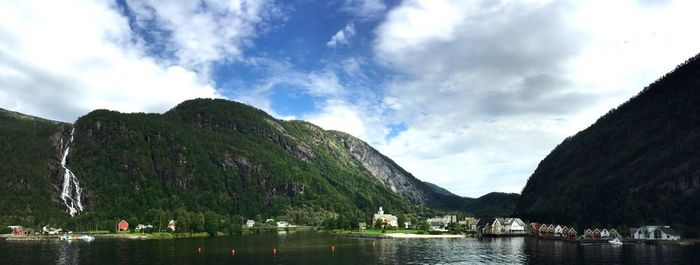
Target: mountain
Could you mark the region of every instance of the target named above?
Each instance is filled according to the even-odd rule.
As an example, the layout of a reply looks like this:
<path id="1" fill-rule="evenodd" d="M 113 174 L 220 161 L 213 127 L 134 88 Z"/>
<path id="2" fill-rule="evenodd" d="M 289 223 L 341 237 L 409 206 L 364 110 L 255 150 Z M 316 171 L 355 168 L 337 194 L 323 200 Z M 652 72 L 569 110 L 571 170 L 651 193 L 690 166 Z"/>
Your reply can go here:
<path id="1" fill-rule="evenodd" d="M 428 182 L 424 182 L 425 184 L 435 192 L 441 194 L 449 196 L 456 195 L 446 189 L 443 188 L 435 184 Z"/>
<path id="2" fill-rule="evenodd" d="M 0 159 L 11 163 L 0 163 L 0 180 L 7 185 L 0 195 L 0 202 L 8 206 L 0 214 L 0 223 L 71 223 L 77 225 L 121 218 L 143 220 L 149 211 L 155 209 L 171 213 L 181 209 L 191 212 L 211 211 L 223 215 L 278 217 L 298 223 L 317 224 L 339 213 L 350 220 L 363 221 L 380 206 L 390 213 L 438 213 L 430 209 L 467 211 L 477 215 L 507 215 L 513 211 L 518 196 L 496 195 L 498 201 L 504 204 L 486 205 L 481 198 L 475 199 L 440 193 L 416 178 L 366 143 L 346 133 L 324 130 L 308 122 L 278 120 L 258 109 L 239 103 L 217 99 L 198 99 L 183 102 L 164 114 L 133 113 L 127 114 L 105 110 L 96 110 L 80 118 L 72 125 L 5 111 L 0 112 L 0 136 L 4 139 L 0 145 Z M 78 212 L 75 218 L 69 218 L 69 211 Z"/>
<path id="3" fill-rule="evenodd" d="M 688 236 L 700 236 L 700 57 L 695 56 L 643 90 L 636 96 L 600 118 L 590 127 L 563 141 L 541 162 L 524 187 L 517 209 L 519 214 L 534 221 L 578 224 L 579 229 L 594 225 L 609 225 L 621 227 L 634 227 L 645 224 L 669 224 L 682 231 Z"/>

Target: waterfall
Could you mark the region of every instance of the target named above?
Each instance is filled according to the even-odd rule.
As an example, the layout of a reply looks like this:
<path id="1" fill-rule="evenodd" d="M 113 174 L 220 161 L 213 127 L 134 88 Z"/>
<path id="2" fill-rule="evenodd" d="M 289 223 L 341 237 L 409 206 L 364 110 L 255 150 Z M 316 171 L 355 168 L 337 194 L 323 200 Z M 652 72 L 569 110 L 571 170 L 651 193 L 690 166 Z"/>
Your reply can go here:
<path id="1" fill-rule="evenodd" d="M 70 149 L 70 145 L 73 143 L 75 127 L 71 131 L 70 140 L 66 146 L 62 157 L 61 164 L 65 172 L 64 175 L 62 189 L 61 198 L 66 206 L 69 213 L 72 217 L 77 213 L 83 211 L 83 206 L 81 200 L 81 195 L 82 189 L 80 188 L 78 179 L 72 171 L 66 167 L 66 162 Z"/>

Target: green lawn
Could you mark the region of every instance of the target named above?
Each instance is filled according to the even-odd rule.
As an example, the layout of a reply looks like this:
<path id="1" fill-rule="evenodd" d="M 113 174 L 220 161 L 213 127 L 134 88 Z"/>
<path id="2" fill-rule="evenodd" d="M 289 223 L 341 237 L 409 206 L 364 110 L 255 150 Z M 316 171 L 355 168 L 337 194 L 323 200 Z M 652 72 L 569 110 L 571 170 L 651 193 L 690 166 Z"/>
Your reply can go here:
<path id="1" fill-rule="evenodd" d="M 390 233 L 397 233 L 416 234 L 420 232 L 422 230 L 410 229 L 387 229 L 382 232 L 382 230 L 369 229 L 361 230 L 350 230 L 340 229 L 336 229 L 332 232 L 339 234 L 345 234 L 368 235 L 380 235 Z"/>

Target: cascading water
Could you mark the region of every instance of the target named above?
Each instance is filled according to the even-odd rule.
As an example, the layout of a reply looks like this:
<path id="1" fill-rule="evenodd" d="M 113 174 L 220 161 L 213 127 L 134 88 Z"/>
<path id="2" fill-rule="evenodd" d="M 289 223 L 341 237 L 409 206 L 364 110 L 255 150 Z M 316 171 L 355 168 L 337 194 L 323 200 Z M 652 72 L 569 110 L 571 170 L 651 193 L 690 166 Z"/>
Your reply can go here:
<path id="1" fill-rule="evenodd" d="M 66 167 L 66 161 L 70 150 L 70 146 L 73 141 L 75 128 L 73 128 L 71 132 L 70 141 L 66 144 L 61 162 L 61 166 L 62 166 L 65 172 L 64 177 L 62 188 L 61 198 L 66 206 L 69 213 L 73 217 L 77 213 L 83 211 L 83 206 L 81 200 L 81 194 L 82 190 L 79 185 L 78 179 L 72 171 Z"/>

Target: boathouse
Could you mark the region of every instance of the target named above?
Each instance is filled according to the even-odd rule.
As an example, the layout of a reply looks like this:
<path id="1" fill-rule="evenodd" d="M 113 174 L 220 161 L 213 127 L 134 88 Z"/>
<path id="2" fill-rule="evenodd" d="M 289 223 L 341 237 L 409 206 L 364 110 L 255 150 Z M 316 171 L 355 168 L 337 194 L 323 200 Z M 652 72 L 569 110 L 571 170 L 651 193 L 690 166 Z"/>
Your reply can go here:
<path id="1" fill-rule="evenodd" d="M 563 233 L 563 228 L 559 225 L 557 225 L 554 229 L 554 236 L 557 237 L 561 237 Z"/>
<path id="2" fill-rule="evenodd" d="M 124 231 L 128 230 L 129 226 L 128 222 L 124 221 L 126 220 L 122 220 L 118 223 L 117 227 L 119 231 Z"/>

